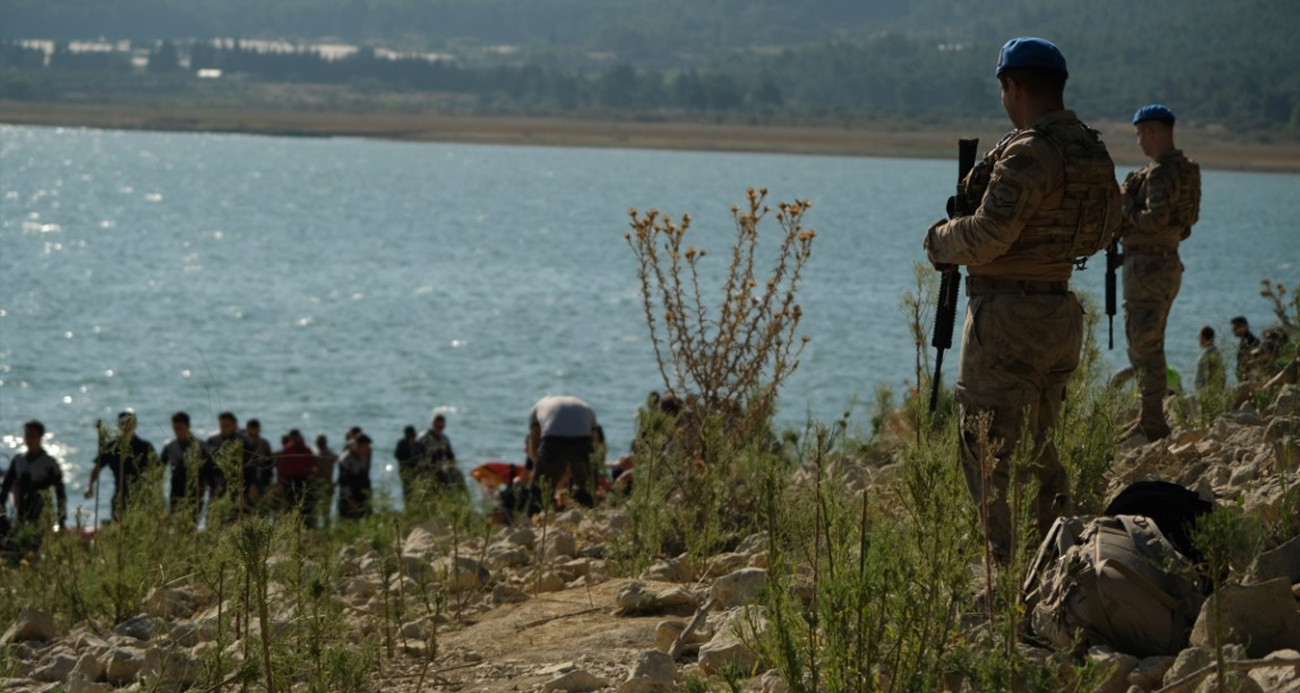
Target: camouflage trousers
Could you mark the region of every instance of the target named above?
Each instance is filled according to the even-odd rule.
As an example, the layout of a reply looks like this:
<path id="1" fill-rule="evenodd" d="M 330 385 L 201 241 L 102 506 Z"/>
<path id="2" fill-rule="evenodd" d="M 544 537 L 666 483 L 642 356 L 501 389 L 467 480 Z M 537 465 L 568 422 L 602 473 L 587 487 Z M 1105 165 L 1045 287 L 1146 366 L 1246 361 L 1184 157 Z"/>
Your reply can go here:
<path id="1" fill-rule="evenodd" d="M 1126 254 L 1123 266 L 1123 305 L 1128 357 L 1137 375 L 1141 401 L 1140 423 L 1145 433 L 1167 432 L 1168 428 L 1163 409 L 1163 400 L 1168 389 L 1166 356 L 1164 347 L 1166 325 L 1171 306 L 1180 289 L 1183 266 L 1177 256 L 1163 256 Z"/>
<path id="2" fill-rule="evenodd" d="M 956 400 L 960 413 L 959 455 L 969 490 L 978 505 L 986 494 L 982 462 L 988 454 L 993 464 L 988 476 L 988 537 L 997 554 L 1008 556 L 1012 543 L 1011 493 L 1019 494 L 1032 475 L 1039 483 L 1036 497 L 1023 499 L 1035 516 L 1042 537 L 1068 504 L 1069 483 L 1051 435 L 1058 421 L 1068 379 L 1078 365 L 1082 339 L 1082 307 L 1074 294 L 985 294 L 970 298 L 964 328 Z M 1013 477 L 1011 457 L 1025 432 L 1033 443 L 1033 457 Z M 975 431 L 977 418 L 986 412 L 992 416 L 988 439 L 992 449 L 985 449 Z"/>

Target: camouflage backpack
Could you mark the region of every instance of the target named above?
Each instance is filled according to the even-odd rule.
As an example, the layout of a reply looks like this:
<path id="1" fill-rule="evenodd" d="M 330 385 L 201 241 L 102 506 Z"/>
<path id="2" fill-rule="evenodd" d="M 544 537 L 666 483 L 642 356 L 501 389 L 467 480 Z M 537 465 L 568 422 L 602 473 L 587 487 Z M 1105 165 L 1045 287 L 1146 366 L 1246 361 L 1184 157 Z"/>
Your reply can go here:
<path id="1" fill-rule="evenodd" d="M 1140 657 L 1177 654 L 1187 643 L 1203 600 L 1191 563 L 1165 538 L 1152 519 L 1136 515 L 1112 517 L 1058 519 L 1041 545 L 1024 584 L 1029 627 L 1035 635 L 1062 649 L 1103 645 Z"/>

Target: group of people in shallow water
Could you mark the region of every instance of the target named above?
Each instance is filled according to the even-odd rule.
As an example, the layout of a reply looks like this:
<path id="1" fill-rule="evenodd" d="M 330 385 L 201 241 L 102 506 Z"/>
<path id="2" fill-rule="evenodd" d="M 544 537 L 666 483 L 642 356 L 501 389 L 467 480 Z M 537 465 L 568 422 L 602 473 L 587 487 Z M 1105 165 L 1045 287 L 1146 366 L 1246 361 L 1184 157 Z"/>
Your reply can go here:
<path id="1" fill-rule="evenodd" d="M 217 418 L 219 431 L 204 440 L 194 435 L 190 416 L 182 410 L 171 415 L 172 438 L 158 451 L 153 444 L 137 435 L 137 416 L 131 411 L 119 413 L 116 433 L 99 426 L 99 443 L 85 491 L 86 499 L 97 498 L 105 468 L 114 480 L 109 512 L 118 521 L 137 495 L 150 492 L 153 469 L 165 470 L 167 477 L 165 496 L 170 513 L 198 523 L 205 509 L 211 511 L 215 500 L 227 499 L 232 513 L 294 513 L 309 527 L 329 522 L 331 500 L 338 489 L 338 515 L 344 518 L 359 518 L 369 514 L 370 494 L 371 438 L 358 427 L 348 431 L 342 453 L 334 453 L 323 434 L 316 437 L 316 450 L 308 446 L 300 430 L 292 429 L 281 437 L 279 449 L 273 449 L 257 419 L 249 419 L 241 430 L 236 414 L 223 411 Z M 49 491 L 54 493 L 57 505 L 54 520 L 62 527 L 67 521 L 67 495 L 60 465 L 41 445 L 46 429 L 39 420 L 24 423 L 25 451 L 13 457 L 0 490 L 0 517 L 12 494 L 18 525 L 37 525 L 46 513 Z M 95 522 L 99 522 L 97 502 Z"/>
<path id="2" fill-rule="evenodd" d="M 140 495 L 163 491 L 169 513 L 197 525 L 205 515 L 211 523 L 216 513 L 292 516 L 309 528 L 328 525 L 334 513 L 345 521 L 363 518 L 372 513 L 373 439 L 358 426 L 348 430 L 340 453 L 331 449 L 326 435 L 316 435 L 314 450 L 297 428 L 284 433 L 277 449 L 263 436 L 260 420 L 248 419 L 241 429 L 237 415 L 227 411 L 217 415 L 218 431 L 204 440 L 193 433 L 191 416 L 182 410 L 171 415 L 172 438 L 159 450 L 137 435 L 137 414 L 126 410 L 118 416 L 116 432 L 98 425 L 99 443 L 84 495 L 97 500 L 105 468 L 114 481 L 108 512 L 117 521 Z M 529 428 L 525 444 L 525 464 L 485 463 L 470 473 L 497 502 L 493 517 L 506 522 L 567 500 L 590 507 L 604 492 L 631 490 L 632 455 L 625 456 L 606 471 L 604 432 L 590 406 L 575 396 L 547 396 L 538 401 L 529 414 Z M 42 446 L 46 427 L 38 420 L 24 423 L 25 451 L 14 456 L 4 476 L 0 498 L 0 542 L 11 532 L 6 503 L 13 497 L 17 528 L 27 527 L 38 536 L 49 519 L 64 527 L 67 519 L 67 495 L 60 465 Z M 444 415 L 437 413 L 423 433 L 408 425 L 393 451 L 405 504 L 467 492 L 465 477 L 458 467 Z M 681 405 L 675 397 L 653 394 L 642 414 L 655 411 L 675 416 Z M 53 516 L 47 516 L 51 493 L 56 503 Z M 100 521 L 97 501 L 94 524 Z"/>

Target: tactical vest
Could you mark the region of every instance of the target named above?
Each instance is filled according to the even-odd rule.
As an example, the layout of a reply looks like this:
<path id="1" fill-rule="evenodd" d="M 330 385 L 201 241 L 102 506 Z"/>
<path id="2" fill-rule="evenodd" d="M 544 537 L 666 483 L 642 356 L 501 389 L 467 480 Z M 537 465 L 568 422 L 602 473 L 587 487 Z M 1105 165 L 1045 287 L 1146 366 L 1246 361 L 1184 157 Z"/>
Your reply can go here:
<path id="1" fill-rule="evenodd" d="M 1172 167 L 1177 186 L 1177 198 L 1172 210 L 1171 225 L 1180 228 L 1184 239 L 1190 234 L 1190 229 L 1199 219 L 1199 211 L 1201 191 L 1199 165 L 1183 156 L 1179 156 L 1161 164 Z"/>
<path id="2" fill-rule="evenodd" d="M 1063 190 L 1060 205 L 1053 209 L 1040 208 L 1028 219 L 1021 235 L 1007 253 L 1013 253 L 1017 247 L 1034 249 L 1035 254 L 1049 261 L 1068 261 L 1078 263 L 1107 246 L 1120 224 L 1122 216 L 1113 163 L 1097 132 L 1080 123 L 1054 123 L 1046 126 L 1010 132 L 972 171 L 966 182 L 966 193 L 974 208 L 979 205 L 990 181 L 993 168 L 1007 147 L 1014 143 L 1036 137 L 1044 138 L 1060 155 L 1063 166 Z"/>
<path id="3" fill-rule="evenodd" d="M 1133 241 L 1160 244 L 1174 244 L 1189 237 L 1193 225 L 1198 222 L 1201 193 L 1199 165 L 1178 153 L 1168 154 L 1129 175 L 1125 182 L 1125 191 L 1135 212 L 1145 209 L 1148 184 L 1158 167 L 1161 171 L 1161 175 L 1170 177 L 1174 182 L 1174 194 L 1167 229 L 1143 233 Z"/>

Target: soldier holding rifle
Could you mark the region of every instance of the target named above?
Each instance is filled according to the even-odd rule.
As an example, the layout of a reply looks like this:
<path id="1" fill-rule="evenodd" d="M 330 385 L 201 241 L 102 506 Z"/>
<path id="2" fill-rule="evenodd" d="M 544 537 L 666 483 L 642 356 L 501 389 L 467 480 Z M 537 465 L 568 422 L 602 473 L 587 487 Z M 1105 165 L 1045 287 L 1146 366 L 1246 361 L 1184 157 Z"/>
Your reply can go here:
<path id="1" fill-rule="evenodd" d="M 1008 495 L 1012 480 L 1009 457 L 1020 441 L 1022 424 L 1027 419 L 1034 452 L 1030 470 L 1041 484 L 1037 498 L 1028 498 L 1043 533 L 1068 502 L 1068 481 L 1049 434 L 1058 419 L 1068 378 L 1078 364 L 1082 338 L 1082 307 L 1068 285 L 1075 264 L 1104 247 L 1120 226 L 1120 204 L 1112 160 L 1099 136 L 1063 106 L 1063 91 L 1068 74 L 1065 58 L 1054 44 L 1039 38 L 1016 38 L 1003 45 L 997 68 L 1002 105 L 1015 128 L 967 175 L 962 188 L 972 214 L 935 223 L 926 234 L 925 249 L 935 267 L 966 265 L 970 274 L 956 397 L 961 419 L 960 459 L 973 497 L 978 504 L 985 492 L 980 462 L 988 453 L 995 461 L 990 480 L 988 538 L 996 555 L 1006 559 L 1012 544 Z M 974 417 L 986 412 L 992 415 L 990 439 L 997 449 L 984 451 L 973 430 Z"/>
<path id="2" fill-rule="evenodd" d="M 1154 104 L 1140 108 L 1133 117 L 1139 147 L 1153 161 L 1127 177 L 1121 187 L 1124 220 L 1121 233 L 1124 246 L 1123 263 L 1123 299 L 1125 330 L 1130 362 L 1137 374 L 1141 396 L 1141 411 L 1138 419 L 1125 430 L 1121 437 L 1143 443 L 1166 438 L 1170 432 L 1163 409 L 1163 400 L 1168 388 L 1164 347 L 1165 329 L 1171 306 L 1180 288 L 1183 269 L 1178 253 L 1179 243 L 1188 237 L 1199 216 L 1200 190 L 1200 171 L 1197 164 L 1187 159 L 1174 145 L 1174 114 L 1163 105 Z"/>

